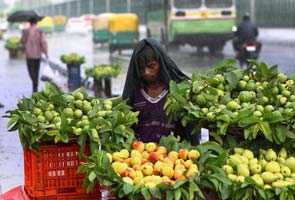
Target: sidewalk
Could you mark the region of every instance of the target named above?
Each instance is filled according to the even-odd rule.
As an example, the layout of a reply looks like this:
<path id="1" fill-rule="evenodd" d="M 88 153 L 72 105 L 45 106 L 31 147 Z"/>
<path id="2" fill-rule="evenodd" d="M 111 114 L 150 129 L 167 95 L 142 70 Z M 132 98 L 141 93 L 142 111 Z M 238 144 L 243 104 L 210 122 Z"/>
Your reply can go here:
<path id="1" fill-rule="evenodd" d="M 286 28 L 282 29 L 276 28 L 259 28 L 259 39 L 263 42 L 268 42 L 280 44 L 285 45 L 294 45 L 295 47 L 295 28 L 291 29 L 292 28 Z"/>
<path id="2" fill-rule="evenodd" d="M 5 40 L 0 40 L 0 89 L 1 93 L 0 97 L 0 101 L 4 106 L 4 108 L 0 108 L 0 178 L 0 193 L 4 193 L 9 190 L 17 186 L 25 184 L 24 183 L 23 152 L 22 148 L 17 131 L 13 132 L 8 132 L 7 128 L 7 124 L 10 119 L 2 118 L 7 110 L 13 110 L 17 108 L 17 103 L 23 96 L 27 97 L 31 97 L 32 91 L 32 83 L 29 77 L 28 71 L 27 70 L 25 58 L 21 58 L 13 60 L 9 59 L 8 51 L 4 47 Z M 39 80 L 39 91 L 45 87 L 45 82 Z M 61 76 L 61 83 L 66 83 L 66 78 Z M 39 72 L 41 73 L 42 67 Z M 64 90 L 68 90 L 65 87 Z"/>

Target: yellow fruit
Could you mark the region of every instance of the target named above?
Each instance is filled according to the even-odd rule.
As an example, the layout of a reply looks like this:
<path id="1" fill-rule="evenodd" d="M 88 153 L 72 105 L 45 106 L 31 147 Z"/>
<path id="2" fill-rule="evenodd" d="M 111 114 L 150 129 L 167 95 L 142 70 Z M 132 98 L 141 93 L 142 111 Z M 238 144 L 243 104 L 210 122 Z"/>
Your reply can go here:
<path id="1" fill-rule="evenodd" d="M 277 176 L 270 172 L 263 172 L 261 175 L 262 180 L 263 178 L 264 183 L 268 184 L 271 183 L 277 179 Z"/>
<path id="2" fill-rule="evenodd" d="M 130 158 L 130 163 L 132 166 L 136 165 L 141 164 L 142 161 L 140 157 L 135 156 Z"/>
<path id="3" fill-rule="evenodd" d="M 156 149 L 157 154 L 159 155 L 163 154 L 161 155 L 166 155 L 167 154 L 167 150 L 166 147 L 162 146 L 158 146 Z"/>
<path id="4" fill-rule="evenodd" d="M 156 143 L 152 142 L 148 142 L 150 143 L 147 143 L 145 148 L 147 152 L 150 152 L 148 153 L 155 151 L 157 147 Z"/>
<path id="5" fill-rule="evenodd" d="M 276 161 L 272 161 L 268 163 L 265 165 L 265 171 L 271 172 L 274 173 L 279 173 L 280 171 L 280 167 L 279 163 L 276 162 Z"/>
<path id="6" fill-rule="evenodd" d="M 232 174 L 234 170 L 233 169 L 230 165 L 223 165 L 222 167 L 227 174 Z"/>
<path id="7" fill-rule="evenodd" d="M 134 171 L 136 170 L 132 171 L 131 176 L 131 178 L 136 179 L 134 178 L 139 178 L 143 179 L 144 176 L 142 172 L 140 171 Z"/>
<path id="8" fill-rule="evenodd" d="M 251 177 L 259 186 L 263 186 L 264 185 L 264 181 L 263 180 L 260 176 L 261 175 L 256 174 Z"/>
<path id="9" fill-rule="evenodd" d="M 199 171 L 197 169 L 193 168 L 189 168 L 186 173 L 186 177 L 189 177 L 195 175 L 199 175 Z"/>
<path id="10" fill-rule="evenodd" d="M 243 183 L 245 181 L 245 177 L 243 176 L 238 176 L 237 175 L 236 182 Z"/>
<path id="11" fill-rule="evenodd" d="M 121 157 L 124 158 L 128 158 L 129 156 L 129 151 L 126 149 L 122 149 L 120 152 Z"/>
<path id="12" fill-rule="evenodd" d="M 144 183 L 143 178 L 139 177 L 135 177 L 133 180 L 134 185 L 144 184 L 142 183 Z"/>
<path id="13" fill-rule="evenodd" d="M 140 152 L 137 150 L 132 149 L 130 155 L 130 157 L 140 157 L 141 159 L 142 155 L 141 152 Z"/>
<path id="14" fill-rule="evenodd" d="M 174 174 L 174 171 L 172 167 L 165 167 L 167 168 L 163 168 L 162 171 L 163 176 L 166 176 L 170 178 L 170 179 L 173 178 Z"/>
<path id="15" fill-rule="evenodd" d="M 190 168 L 193 163 L 193 161 L 191 160 L 186 160 L 184 163 L 184 165 L 187 169 Z"/>
<path id="16" fill-rule="evenodd" d="M 145 176 L 153 175 L 153 167 L 152 166 L 148 164 L 144 164 L 142 167 L 142 171 Z"/>
<path id="17" fill-rule="evenodd" d="M 233 174 L 229 174 L 227 175 L 228 177 L 231 181 L 235 182 L 237 178 L 237 175 Z"/>
<path id="18" fill-rule="evenodd" d="M 199 158 L 200 156 L 200 154 L 198 150 L 190 150 L 188 153 L 188 155 L 189 159 L 194 160 Z"/>
<path id="19" fill-rule="evenodd" d="M 186 160 L 188 156 L 188 150 L 186 149 L 180 149 L 178 153 L 178 157 L 181 159 Z"/>
<path id="20" fill-rule="evenodd" d="M 129 177 L 124 177 L 122 178 L 124 182 L 129 183 L 131 185 L 133 185 L 134 184 L 132 179 Z"/>
<path id="21" fill-rule="evenodd" d="M 168 158 L 174 163 L 178 158 L 178 152 L 174 151 L 170 151 L 168 154 Z"/>
<path id="22" fill-rule="evenodd" d="M 140 151 L 138 152 L 143 152 L 144 150 L 144 143 L 141 141 L 135 141 L 133 144 L 133 149 Z"/>
<path id="23" fill-rule="evenodd" d="M 124 159 L 120 156 L 123 156 L 118 152 L 114 152 L 112 156 L 114 161 L 123 162 Z"/>
<path id="24" fill-rule="evenodd" d="M 248 165 L 244 164 L 238 164 L 237 167 L 237 174 L 240 176 L 244 176 L 245 177 L 250 175 L 250 171 L 249 170 Z"/>
<path id="25" fill-rule="evenodd" d="M 154 173 L 157 174 L 161 172 L 163 167 L 163 162 L 161 161 L 157 161 L 154 165 Z"/>
<path id="26" fill-rule="evenodd" d="M 250 159 L 254 158 L 254 156 L 253 152 L 247 149 L 245 149 L 242 155 L 250 160 Z"/>
<path id="27" fill-rule="evenodd" d="M 145 186 L 151 189 L 155 188 L 156 186 L 157 185 L 153 182 L 149 182 L 145 183 Z"/>

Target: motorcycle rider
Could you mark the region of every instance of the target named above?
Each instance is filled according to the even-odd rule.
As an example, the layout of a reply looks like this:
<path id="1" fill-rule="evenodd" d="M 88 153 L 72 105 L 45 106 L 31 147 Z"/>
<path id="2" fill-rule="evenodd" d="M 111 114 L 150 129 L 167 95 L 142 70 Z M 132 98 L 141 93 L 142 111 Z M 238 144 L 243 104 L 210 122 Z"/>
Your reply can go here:
<path id="1" fill-rule="evenodd" d="M 233 45 L 233 47 L 236 53 L 237 57 L 242 49 L 243 44 L 250 41 L 256 42 L 256 39 L 259 33 L 257 26 L 251 21 L 250 16 L 248 12 L 246 12 L 243 17 L 243 21 L 238 25 L 237 29 L 234 34 Z M 261 45 L 259 42 L 259 46 L 258 49 L 260 49 Z"/>

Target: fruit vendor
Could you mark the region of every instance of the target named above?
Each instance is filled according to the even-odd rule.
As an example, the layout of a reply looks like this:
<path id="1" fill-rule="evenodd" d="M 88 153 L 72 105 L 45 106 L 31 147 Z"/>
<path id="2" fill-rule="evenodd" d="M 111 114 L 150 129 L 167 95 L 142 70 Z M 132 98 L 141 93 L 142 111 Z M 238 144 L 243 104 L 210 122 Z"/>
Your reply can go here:
<path id="1" fill-rule="evenodd" d="M 128 103 L 133 107 L 134 111 L 139 111 L 139 122 L 133 127 L 138 140 L 145 142 L 159 142 L 162 135 L 168 135 L 172 132 L 177 135 L 180 135 L 182 139 L 186 138 L 192 141 L 192 137 L 187 137 L 188 128 L 181 127 L 181 121 L 170 122 L 163 108 L 169 92 L 169 82 L 172 80 L 178 83 L 189 79 L 178 67 L 174 61 L 169 57 L 161 44 L 157 41 L 151 38 L 147 38 L 140 41 L 134 49 L 129 65 L 123 92 L 123 99 L 128 99 Z"/>

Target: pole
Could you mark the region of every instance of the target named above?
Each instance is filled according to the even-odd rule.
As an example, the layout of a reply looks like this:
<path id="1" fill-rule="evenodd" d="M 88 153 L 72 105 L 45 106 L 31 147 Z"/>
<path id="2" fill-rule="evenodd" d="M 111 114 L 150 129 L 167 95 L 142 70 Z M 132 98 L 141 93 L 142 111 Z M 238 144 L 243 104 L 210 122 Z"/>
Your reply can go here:
<path id="1" fill-rule="evenodd" d="M 110 12 L 110 0 L 106 0 L 106 12 Z"/>
<path id="2" fill-rule="evenodd" d="M 165 0 L 164 3 L 164 41 L 163 41 L 165 46 L 167 47 L 168 41 L 168 15 L 167 17 L 168 13 L 168 9 L 169 11 L 168 4 L 168 0 Z"/>
<path id="3" fill-rule="evenodd" d="M 127 12 L 130 13 L 131 11 L 131 0 L 127 0 Z"/>
<path id="4" fill-rule="evenodd" d="M 70 2 L 66 2 L 67 12 L 67 18 L 70 18 L 71 16 L 71 11 Z"/>
<path id="5" fill-rule="evenodd" d="M 90 0 L 89 7 L 89 12 L 90 14 L 94 14 L 94 0 Z"/>
<path id="6" fill-rule="evenodd" d="M 77 12 L 76 16 L 79 17 L 81 14 L 81 1 L 79 0 L 77 0 Z"/>
<path id="7" fill-rule="evenodd" d="M 256 14 L 255 7 L 255 3 L 256 5 L 255 0 L 250 0 L 250 14 L 252 21 L 254 21 L 255 23 L 256 19 L 256 15 L 255 12 Z"/>

